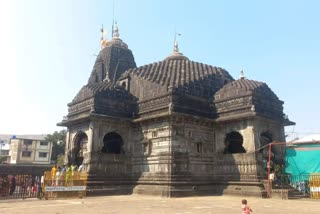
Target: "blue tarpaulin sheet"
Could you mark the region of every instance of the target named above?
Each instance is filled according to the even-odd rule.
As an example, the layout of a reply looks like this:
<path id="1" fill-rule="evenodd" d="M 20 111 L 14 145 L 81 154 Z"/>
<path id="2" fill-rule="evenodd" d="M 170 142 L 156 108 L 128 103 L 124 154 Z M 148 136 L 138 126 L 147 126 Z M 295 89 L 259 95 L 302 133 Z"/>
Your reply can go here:
<path id="1" fill-rule="evenodd" d="M 286 150 L 286 165 L 285 172 L 294 175 L 308 174 L 313 173 L 320 172 L 320 144 L 298 144 L 291 147 L 287 147 Z"/>

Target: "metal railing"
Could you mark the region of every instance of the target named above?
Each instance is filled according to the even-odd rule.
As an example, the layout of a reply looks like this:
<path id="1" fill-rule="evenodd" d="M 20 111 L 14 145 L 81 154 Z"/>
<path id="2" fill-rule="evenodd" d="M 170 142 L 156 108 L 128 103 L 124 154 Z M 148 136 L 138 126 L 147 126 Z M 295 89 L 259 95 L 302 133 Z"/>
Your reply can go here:
<path id="1" fill-rule="evenodd" d="M 284 184 L 288 184 L 300 192 L 304 196 L 309 197 L 313 199 L 320 199 L 320 173 L 312 173 L 310 174 L 291 175 L 285 174 L 281 177 L 280 178 L 279 182 Z"/>
<path id="2" fill-rule="evenodd" d="M 304 195 L 306 196 L 310 196 L 310 192 L 309 179 L 310 175 L 308 174 L 301 174 L 299 175 L 286 175 L 285 179 L 286 178 L 287 178 L 291 186 L 295 189 L 299 191 Z"/>
<path id="3" fill-rule="evenodd" d="M 0 174 L 0 200 L 6 199 L 27 198 L 34 198 L 39 196 L 39 193 L 41 189 L 38 181 L 40 181 L 41 177 L 39 176 L 30 175 L 18 174 L 14 175 L 10 174 L 8 175 L 4 174 Z"/>

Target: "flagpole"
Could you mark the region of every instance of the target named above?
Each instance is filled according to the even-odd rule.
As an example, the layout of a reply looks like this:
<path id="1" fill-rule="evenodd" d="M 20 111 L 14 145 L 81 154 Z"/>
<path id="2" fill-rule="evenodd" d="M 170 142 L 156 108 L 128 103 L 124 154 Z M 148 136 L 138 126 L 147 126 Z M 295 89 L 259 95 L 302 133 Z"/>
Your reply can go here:
<path id="1" fill-rule="evenodd" d="M 174 30 L 174 41 L 173 45 L 175 45 L 176 41 L 176 27 Z"/>
<path id="2" fill-rule="evenodd" d="M 113 16 L 112 25 L 112 29 L 111 33 L 112 31 L 111 40 L 113 38 L 114 30 L 114 17 L 115 5 L 115 1 L 113 0 Z"/>

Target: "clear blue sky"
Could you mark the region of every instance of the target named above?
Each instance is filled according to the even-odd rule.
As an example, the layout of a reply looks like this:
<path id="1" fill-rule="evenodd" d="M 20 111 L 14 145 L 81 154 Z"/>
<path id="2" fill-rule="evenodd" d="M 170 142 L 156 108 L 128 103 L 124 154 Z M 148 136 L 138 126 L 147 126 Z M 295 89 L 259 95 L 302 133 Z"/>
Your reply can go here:
<path id="1" fill-rule="evenodd" d="M 309 133 L 320 133 L 319 118 L 320 120 L 320 71 L 320 12 L 320 1 L 247 1 L 175 0 L 115 0 L 115 18 L 118 23 L 121 37 L 133 52 L 138 66 L 162 60 L 172 52 L 174 29 L 183 35 L 179 38 L 180 51 L 190 59 L 224 68 L 236 79 L 243 68 L 246 78 L 266 82 L 284 103 L 284 110 L 288 117 L 298 124 L 294 127 L 288 127 L 287 132 L 297 132 L 297 137 Z M 8 1 L 0 1 L 0 22 L 1 26 L 0 43 L 0 134 L 33 134 L 50 133 L 61 128 L 55 126 L 67 112 L 67 105 L 86 82 L 91 72 L 96 55 L 99 51 L 100 28 L 103 23 L 108 32 L 107 37 L 111 36 L 112 15 L 113 1 L 74 0 L 48 0 Z"/>

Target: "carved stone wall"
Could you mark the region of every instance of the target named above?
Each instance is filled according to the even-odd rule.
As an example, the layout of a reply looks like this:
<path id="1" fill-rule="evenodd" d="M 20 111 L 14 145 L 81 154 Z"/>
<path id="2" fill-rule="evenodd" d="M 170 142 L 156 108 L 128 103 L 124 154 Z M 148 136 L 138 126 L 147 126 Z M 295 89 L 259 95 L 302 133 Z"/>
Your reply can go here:
<path id="1" fill-rule="evenodd" d="M 133 160 L 132 159 L 133 166 L 133 173 L 168 173 L 170 167 L 168 162 L 170 145 L 171 140 L 170 139 L 171 134 L 170 131 L 170 125 L 167 121 L 163 120 L 156 120 L 152 122 L 143 123 L 139 128 L 135 129 L 134 135 L 140 137 L 135 139 L 134 145 Z"/>
<path id="2" fill-rule="evenodd" d="M 217 141 L 216 148 L 216 152 L 219 153 L 223 153 L 224 150 L 226 146 L 225 141 L 226 135 L 229 133 L 233 132 L 237 132 L 241 134 L 243 138 L 243 146 L 247 152 L 251 152 L 255 151 L 256 147 L 254 141 L 255 143 L 254 125 L 252 120 L 250 119 L 245 119 L 243 120 L 237 121 L 223 122 L 216 125 L 216 143 Z"/>
<path id="3" fill-rule="evenodd" d="M 152 99 L 147 100 L 139 102 L 138 105 L 138 113 L 140 117 L 146 117 L 144 116 L 154 115 L 160 112 L 167 112 L 169 103 L 170 103 L 171 97 L 170 95 L 162 95 L 164 96 L 155 97 Z"/>
<path id="4" fill-rule="evenodd" d="M 261 159 L 261 154 L 253 153 L 242 153 L 240 154 L 219 154 L 215 155 L 213 162 L 213 176 L 214 180 L 231 180 L 238 181 L 244 180 L 250 181 L 258 179 L 262 169 L 261 166 L 262 166 Z"/>
<path id="5" fill-rule="evenodd" d="M 260 144 L 260 137 L 262 133 L 269 133 L 272 138 L 271 140 L 277 142 L 285 142 L 285 135 L 284 126 L 279 122 L 266 118 L 260 117 L 256 117 L 254 121 L 254 125 L 255 129 L 254 128 L 255 134 L 255 144 L 257 148 L 259 148 L 263 145 Z M 284 149 L 283 146 L 274 146 L 273 148 L 274 152 L 277 152 L 278 154 L 283 153 Z"/>
<path id="6" fill-rule="evenodd" d="M 95 100 L 94 112 L 100 114 L 112 116 L 117 117 L 124 117 L 131 118 L 134 114 L 136 111 L 136 105 L 134 102 L 130 102 L 130 100 L 119 100 L 119 97 L 104 97 L 102 96 Z"/>
<path id="7" fill-rule="evenodd" d="M 204 117 L 212 118 L 215 114 L 215 110 L 212 105 L 212 101 L 207 99 L 202 98 L 195 96 L 183 94 L 178 92 L 174 92 L 173 95 L 172 99 L 173 109 L 175 112 L 179 112 L 192 115 L 196 115 Z"/>
<path id="8" fill-rule="evenodd" d="M 117 119 L 109 118 L 97 117 L 92 120 L 91 129 L 92 127 L 92 144 L 89 163 L 90 165 L 90 173 L 95 174 L 106 174 L 127 173 L 128 176 L 131 171 L 127 169 L 129 169 L 128 163 L 130 163 L 130 158 L 132 153 L 133 147 L 133 142 L 131 138 L 132 129 L 130 125 L 130 121 L 126 120 Z M 123 143 L 122 149 L 124 154 L 108 154 L 102 152 L 102 148 L 104 144 L 103 140 L 106 134 L 114 132 L 121 136 Z"/>

